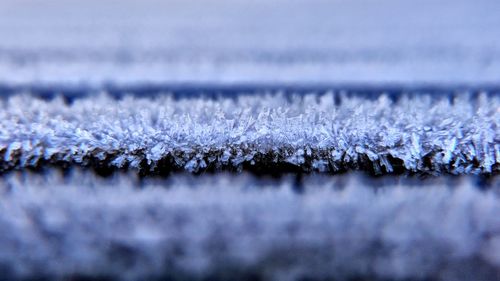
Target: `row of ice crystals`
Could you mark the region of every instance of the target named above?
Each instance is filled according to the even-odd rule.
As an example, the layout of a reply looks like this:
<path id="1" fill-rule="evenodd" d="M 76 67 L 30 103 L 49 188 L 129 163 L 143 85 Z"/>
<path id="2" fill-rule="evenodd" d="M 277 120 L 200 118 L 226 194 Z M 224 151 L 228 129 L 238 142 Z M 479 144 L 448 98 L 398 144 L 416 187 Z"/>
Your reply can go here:
<path id="1" fill-rule="evenodd" d="M 271 155 L 265 161 L 285 162 L 322 171 L 335 170 L 338 165 L 357 163 L 365 156 L 373 163 L 376 172 L 393 171 L 390 158 L 401 160 L 406 170 L 415 171 L 429 169 L 439 171 L 444 169 L 452 173 L 493 173 L 500 162 L 500 97 L 485 94 L 471 100 L 468 96 L 458 97 L 451 101 L 446 97 L 433 97 L 429 95 L 403 95 L 396 102 L 383 95 L 374 100 L 355 96 L 339 96 L 340 104 L 336 106 L 334 92 L 291 97 L 280 94 L 246 95 L 233 98 L 207 99 L 203 98 L 177 99 L 164 95 L 153 98 L 140 98 L 129 96 L 116 100 L 104 94 L 75 100 L 71 105 L 58 98 L 48 101 L 20 94 L 1 101 L 0 122 L 0 145 L 4 168 L 14 165 L 22 167 L 35 165 L 41 161 L 61 160 L 81 163 L 91 156 L 117 167 L 130 166 L 137 169 L 144 161 L 151 167 L 167 156 L 172 157 L 176 165 L 190 171 L 197 171 L 211 164 L 238 166 L 245 162 L 256 163 L 255 155 Z"/>

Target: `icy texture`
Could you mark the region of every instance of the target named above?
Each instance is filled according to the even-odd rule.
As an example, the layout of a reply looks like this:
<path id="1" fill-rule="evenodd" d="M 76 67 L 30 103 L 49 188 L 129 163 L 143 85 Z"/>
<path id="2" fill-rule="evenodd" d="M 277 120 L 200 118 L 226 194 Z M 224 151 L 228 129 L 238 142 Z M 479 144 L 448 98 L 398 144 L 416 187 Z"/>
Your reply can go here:
<path id="1" fill-rule="evenodd" d="M 269 82 L 298 83 L 313 82 L 392 83 L 498 83 L 500 68 L 500 2 L 496 0 L 423 0 L 417 1 L 383 0 L 372 1 L 356 0 L 205 0 L 201 1 L 185 0 L 160 1 L 156 0 L 89 0 L 81 1 L 51 0 L 50 5 L 36 0 L 0 0 L 0 84 L 60 83 L 101 85 L 105 83 L 132 84 L 140 82 L 170 83 L 175 82 L 204 82 L 223 83 L 246 82 Z"/>
<path id="2" fill-rule="evenodd" d="M 208 99 L 204 98 L 174 99 L 168 95 L 160 95 L 155 98 L 140 98 L 128 96 L 118 100 L 102 95 L 78 99 L 68 105 L 61 97 L 48 101 L 24 95 L 16 95 L 0 102 L 0 163 L 3 170 L 42 166 L 46 163 L 60 164 L 67 163 L 86 166 L 134 169 L 147 174 L 179 169 L 194 172 L 206 170 L 280 170 L 336 172 L 352 169 L 361 169 L 377 174 L 406 171 L 438 174 L 442 172 L 456 174 L 490 174 L 499 172 L 500 153 L 500 97 L 483 94 L 477 97 L 459 96 L 450 101 L 447 97 L 432 97 L 428 95 L 402 95 L 396 102 L 383 95 L 374 100 L 366 98 L 331 93 L 300 96 L 286 96 L 279 94 L 240 95 L 233 98 Z"/>
<path id="3" fill-rule="evenodd" d="M 237 177 L 222 175 L 193 178 L 175 177 L 166 182 L 146 183 L 139 189 L 135 180 L 126 176 L 119 176 L 111 180 L 98 179 L 89 174 L 74 174 L 66 178 L 50 173 L 43 175 L 9 175 L 0 179 L 0 266 L 3 279 L 42 278 L 68 280 L 78 277 L 97 278 L 107 277 L 117 280 L 150 280 L 161 277 L 171 280 L 189 277 L 193 280 L 233 280 L 260 276 L 264 280 L 296 280 L 307 277 L 320 280 L 350 280 L 356 277 L 360 280 L 497 280 L 500 272 L 500 200 L 497 188 L 482 192 L 466 179 L 451 184 L 441 179 L 423 186 L 399 180 L 380 189 L 367 188 L 359 177 L 306 178 L 304 182 L 305 192 L 301 194 L 292 191 L 292 182 L 286 179 L 276 182 L 259 180 L 243 175 Z"/>

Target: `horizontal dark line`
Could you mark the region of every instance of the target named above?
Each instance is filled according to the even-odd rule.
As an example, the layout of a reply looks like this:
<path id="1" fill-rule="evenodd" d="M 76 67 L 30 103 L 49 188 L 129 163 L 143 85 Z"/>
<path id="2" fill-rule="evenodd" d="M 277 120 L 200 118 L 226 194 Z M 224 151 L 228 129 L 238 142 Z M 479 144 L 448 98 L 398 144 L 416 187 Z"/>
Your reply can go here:
<path id="1" fill-rule="evenodd" d="M 111 163 L 119 153 L 110 151 L 106 153 L 104 159 L 100 159 L 91 152 L 85 156 L 82 162 L 78 162 L 73 159 L 66 159 L 67 155 L 54 156 L 50 159 L 39 160 L 34 164 L 20 165 L 20 159 L 16 156 L 8 161 L 3 160 L 5 151 L 0 151 L 0 176 L 15 171 L 23 171 L 44 172 L 48 169 L 56 168 L 65 171 L 75 168 L 91 170 L 97 175 L 105 177 L 122 172 L 130 172 L 135 173 L 140 177 L 167 177 L 173 174 L 183 173 L 190 173 L 196 175 L 224 173 L 238 174 L 244 172 L 260 177 L 264 176 L 279 177 L 292 174 L 300 177 L 304 175 L 318 174 L 329 175 L 336 175 L 354 172 L 362 173 L 367 176 L 376 178 L 388 176 L 396 176 L 400 175 L 414 177 L 461 176 L 465 175 L 453 173 L 453 164 L 446 164 L 434 162 L 432 156 L 439 153 L 435 151 L 423 157 L 424 166 L 416 170 L 410 170 L 404 166 L 404 160 L 388 155 L 387 160 L 391 167 L 390 172 L 376 160 L 372 161 L 366 154 L 360 154 L 358 159 L 350 161 L 328 161 L 325 170 L 321 171 L 313 167 L 311 158 L 306 158 L 304 163 L 299 165 L 290 163 L 284 159 L 272 160 L 277 157 L 271 153 L 265 154 L 257 153 L 251 161 L 246 160 L 239 164 L 223 163 L 221 161 L 209 162 L 207 154 L 202 159 L 207 163 L 206 167 L 200 168 L 195 171 L 188 172 L 184 166 L 176 163 L 174 153 L 165 155 L 159 160 L 148 163 L 145 157 L 138 152 L 136 153 L 143 158 L 137 168 L 132 168 L 127 161 L 121 168 Z M 500 168 L 496 163 L 490 172 L 484 172 L 467 175 L 485 178 L 491 178 L 499 175 Z M 479 168 L 477 161 L 470 161 L 474 168 Z"/>
<path id="2" fill-rule="evenodd" d="M 26 84 L 18 85 L 0 84 L 0 96 L 5 98 L 22 93 L 28 93 L 38 98 L 49 99 L 60 96 L 70 100 L 92 96 L 103 92 L 112 97 L 118 98 L 128 95 L 140 97 L 153 97 L 161 95 L 170 95 L 176 98 L 195 98 L 202 97 L 209 98 L 228 97 L 272 93 L 280 93 L 286 95 L 302 95 L 314 93 L 324 93 L 329 92 L 342 93 L 348 96 L 358 96 L 368 98 L 376 98 L 384 94 L 396 101 L 402 94 L 409 95 L 418 95 L 425 94 L 440 97 L 452 97 L 458 95 L 469 95 L 474 96 L 481 92 L 487 95 L 500 95 L 500 84 L 469 85 L 465 84 L 406 84 L 388 83 L 384 84 L 378 83 L 334 84 L 312 84 L 308 83 L 300 84 L 270 84 L 266 83 L 262 84 L 255 83 L 251 84 L 229 84 L 173 83 L 160 84 L 146 83 L 138 83 L 127 85 L 109 83 L 101 85 L 71 85 L 55 84 L 51 85 L 41 84 Z"/>

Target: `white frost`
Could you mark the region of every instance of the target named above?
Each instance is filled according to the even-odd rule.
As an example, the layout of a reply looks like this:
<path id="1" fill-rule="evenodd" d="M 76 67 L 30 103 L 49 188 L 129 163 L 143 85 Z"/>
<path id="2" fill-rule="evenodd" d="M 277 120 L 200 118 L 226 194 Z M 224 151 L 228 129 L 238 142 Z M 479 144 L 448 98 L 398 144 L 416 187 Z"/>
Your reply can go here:
<path id="1" fill-rule="evenodd" d="M 336 93 L 287 97 L 282 94 L 252 95 L 214 99 L 198 98 L 175 99 L 168 95 L 160 95 L 154 98 L 136 98 L 129 96 L 116 100 L 105 95 L 81 98 L 68 105 L 61 99 L 46 101 L 24 95 L 13 96 L 2 102 L 0 114 L 0 143 L 3 169 L 33 166 L 47 162 L 61 161 L 88 165 L 91 158 L 110 166 L 139 168 L 154 172 L 160 160 L 169 159 L 171 168 L 197 172 L 208 166 L 217 170 L 228 166 L 238 169 L 246 163 L 275 164 L 290 163 L 305 171 L 317 170 L 334 172 L 347 168 L 361 169 L 367 164 L 377 173 L 393 172 L 400 164 L 406 171 L 419 172 L 464 174 L 497 173 L 499 166 L 498 152 L 500 131 L 500 97 L 486 95 L 479 98 L 459 95 L 452 103 L 445 97 L 431 97 L 427 95 L 403 96 L 393 103 L 384 96 L 374 100 L 366 98 L 340 96 L 340 106 L 333 103 Z"/>

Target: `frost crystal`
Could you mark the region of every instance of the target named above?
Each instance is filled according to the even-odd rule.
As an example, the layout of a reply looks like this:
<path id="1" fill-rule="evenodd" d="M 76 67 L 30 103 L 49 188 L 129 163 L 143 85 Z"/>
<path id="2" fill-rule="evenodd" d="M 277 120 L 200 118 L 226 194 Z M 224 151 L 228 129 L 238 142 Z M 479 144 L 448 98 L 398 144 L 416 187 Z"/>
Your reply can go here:
<path id="1" fill-rule="evenodd" d="M 394 100 L 382 94 L 376 99 L 353 95 L 328 93 L 291 96 L 282 94 L 259 94 L 211 99 L 203 97 L 177 98 L 167 95 L 145 98 L 126 96 L 118 100 L 105 95 L 81 97 L 68 104 L 63 99 L 43 100 L 27 95 L 14 95 L 0 102 L 0 168 L 5 170 L 61 163 L 112 168 L 137 169 L 145 173 L 159 173 L 172 170 L 199 172 L 206 170 L 239 170 L 249 169 L 309 171 L 336 172 L 354 169 L 364 170 L 377 174 L 407 171 L 420 173 L 489 174 L 499 172 L 500 122 L 500 97 L 493 95 L 459 96 L 451 100 L 447 97 L 421 94 L 403 95 Z"/>

